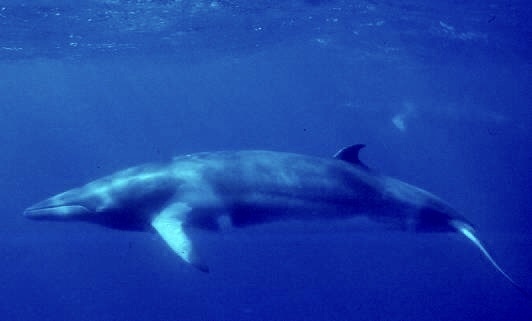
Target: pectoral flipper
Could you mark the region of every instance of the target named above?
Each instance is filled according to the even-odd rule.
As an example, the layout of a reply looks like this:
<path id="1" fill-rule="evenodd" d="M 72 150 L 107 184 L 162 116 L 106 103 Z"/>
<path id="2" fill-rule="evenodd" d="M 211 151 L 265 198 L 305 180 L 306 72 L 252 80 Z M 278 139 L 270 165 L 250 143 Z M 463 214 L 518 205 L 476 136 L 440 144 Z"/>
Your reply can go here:
<path id="1" fill-rule="evenodd" d="M 191 208 L 185 203 L 178 202 L 168 206 L 154 218 L 151 224 L 153 227 L 166 242 L 174 252 L 186 262 L 192 265 L 203 272 L 209 272 L 208 266 L 200 262 L 194 246 L 187 232 L 187 229 L 185 225 L 185 219 Z"/>

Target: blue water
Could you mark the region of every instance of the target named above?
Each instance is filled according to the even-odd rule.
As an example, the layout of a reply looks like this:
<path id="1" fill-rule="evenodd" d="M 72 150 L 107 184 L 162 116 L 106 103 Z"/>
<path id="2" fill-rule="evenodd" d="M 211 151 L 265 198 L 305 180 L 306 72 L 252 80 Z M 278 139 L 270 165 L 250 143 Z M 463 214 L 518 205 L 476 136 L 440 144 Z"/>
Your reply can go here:
<path id="1" fill-rule="evenodd" d="M 262 234 L 207 235 L 201 245 L 203 256 L 208 257 L 212 272 L 208 276 L 183 264 L 155 234 L 109 230 L 83 223 L 39 223 L 22 218 L 22 209 L 46 197 L 123 168 L 145 162 L 162 161 L 183 153 L 225 149 L 274 149 L 327 157 L 343 146 L 358 143 L 368 144 L 361 157 L 372 167 L 429 190 L 447 200 L 474 223 L 479 234 L 503 267 L 525 288 L 532 289 L 531 183 L 532 139 L 532 45 L 532 7 L 528 1 L 359 1 L 170 1 L 88 1 L 7 1 L 0 4 L 0 196 L 3 207 L 0 256 L 0 320 L 532 320 L 532 303 L 500 276 L 471 244 L 458 235 L 393 232 Z"/>

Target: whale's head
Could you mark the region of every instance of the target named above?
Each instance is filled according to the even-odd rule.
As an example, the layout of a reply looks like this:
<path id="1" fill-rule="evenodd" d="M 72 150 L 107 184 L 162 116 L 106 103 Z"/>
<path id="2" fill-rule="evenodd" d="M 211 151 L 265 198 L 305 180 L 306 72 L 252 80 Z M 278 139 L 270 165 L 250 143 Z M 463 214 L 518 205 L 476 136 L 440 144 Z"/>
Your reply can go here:
<path id="1" fill-rule="evenodd" d="M 148 172 L 133 168 L 89 183 L 83 186 L 69 190 L 51 197 L 31 206 L 24 211 L 24 217 L 39 220 L 72 221 L 83 221 L 95 223 L 116 229 L 137 230 L 143 230 L 147 228 L 152 217 L 161 210 L 174 194 L 176 189 L 171 178 L 156 171 Z"/>
<path id="2" fill-rule="evenodd" d="M 146 215 L 146 209 L 151 209 L 154 205 L 144 195 L 140 195 L 136 189 L 130 186 L 124 186 L 119 189 L 115 188 L 112 183 L 106 184 L 100 184 L 101 182 L 96 181 L 78 188 L 72 189 L 39 202 L 31 206 L 24 211 L 24 216 L 31 219 L 53 221 L 82 221 L 101 225 L 112 228 L 124 230 L 144 230 L 148 227 L 149 219 Z"/>
<path id="3" fill-rule="evenodd" d="M 35 204 L 27 208 L 24 212 L 24 216 L 28 218 L 40 220 L 83 220 L 93 215 L 102 204 L 102 201 L 90 193 L 88 193 L 80 188 L 76 188 L 51 197 Z"/>

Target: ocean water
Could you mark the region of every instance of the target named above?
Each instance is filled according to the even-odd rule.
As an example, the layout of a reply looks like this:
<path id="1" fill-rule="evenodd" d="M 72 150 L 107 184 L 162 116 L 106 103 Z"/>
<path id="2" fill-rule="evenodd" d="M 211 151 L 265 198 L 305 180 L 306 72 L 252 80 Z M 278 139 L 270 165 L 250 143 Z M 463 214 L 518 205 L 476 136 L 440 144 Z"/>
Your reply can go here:
<path id="1" fill-rule="evenodd" d="M 362 157 L 369 166 L 426 189 L 447 200 L 475 224 L 478 234 L 509 274 L 527 289 L 532 289 L 532 220 L 531 216 L 532 106 L 532 7 L 529 1 L 328 1 L 324 0 L 260 1 L 141 0 L 25 1 L 6 0 L 0 3 L 0 195 L 3 207 L 0 228 L 0 320 L 532 320 L 532 303 L 496 272 L 475 248 L 459 235 L 380 231 L 256 234 L 241 230 L 229 235 L 206 234 L 200 245 L 213 270 L 207 276 L 182 263 L 154 233 L 122 232 L 83 223 L 36 222 L 22 218 L 23 209 L 39 200 L 123 168 L 191 152 L 230 149 L 273 149 L 327 157 L 346 145 L 366 143 Z"/>

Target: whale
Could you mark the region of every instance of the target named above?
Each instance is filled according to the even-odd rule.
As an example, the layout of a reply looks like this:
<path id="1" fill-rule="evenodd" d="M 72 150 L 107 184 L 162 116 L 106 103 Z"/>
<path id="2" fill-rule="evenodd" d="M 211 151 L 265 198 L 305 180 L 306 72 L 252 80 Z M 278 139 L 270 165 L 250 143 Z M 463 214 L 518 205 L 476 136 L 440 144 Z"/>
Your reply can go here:
<path id="1" fill-rule="evenodd" d="M 341 225 L 357 218 L 363 218 L 388 228 L 414 232 L 457 232 L 469 240 L 502 276 L 523 293 L 528 293 L 501 268 L 477 236 L 473 226 L 448 203 L 430 192 L 374 170 L 360 160 L 359 153 L 365 145 L 359 144 L 343 148 L 332 157 L 325 158 L 285 152 L 254 150 L 204 152 L 178 156 L 167 162 L 147 164 L 129 168 L 51 197 L 27 208 L 23 213 L 27 218 L 39 220 L 86 221 L 121 230 L 156 231 L 181 260 L 203 272 L 209 272 L 210 268 L 201 257 L 191 235 L 193 230 L 221 231 L 227 228 L 244 228 L 256 225 L 283 222 L 313 221 L 318 223 L 334 221 Z"/>

